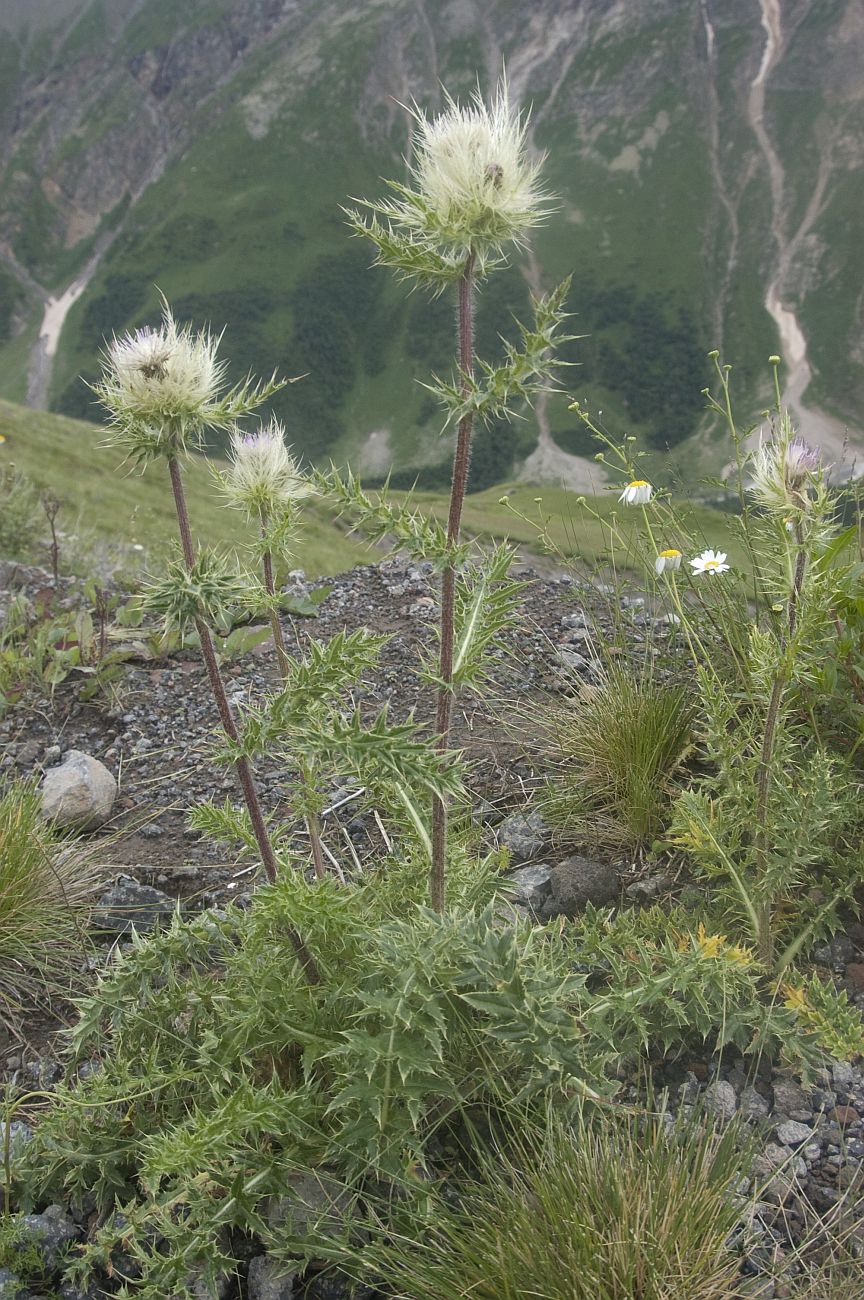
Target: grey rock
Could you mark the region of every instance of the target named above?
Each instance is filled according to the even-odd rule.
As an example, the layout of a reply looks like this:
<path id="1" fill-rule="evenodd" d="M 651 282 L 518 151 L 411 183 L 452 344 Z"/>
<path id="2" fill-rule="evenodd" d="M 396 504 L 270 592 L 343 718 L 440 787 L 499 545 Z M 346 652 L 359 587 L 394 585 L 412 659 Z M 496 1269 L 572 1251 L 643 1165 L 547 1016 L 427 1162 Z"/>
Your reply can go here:
<path id="1" fill-rule="evenodd" d="M 813 953 L 813 959 L 820 964 L 829 966 L 838 971 L 843 969 L 847 964 L 855 959 L 855 947 L 851 939 L 843 934 L 837 934 L 827 943 L 815 949 Z"/>
<path id="2" fill-rule="evenodd" d="M 517 869 L 507 879 L 508 892 L 515 902 L 538 911 L 551 892 L 551 867 L 544 863 L 537 863 Z"/>
<path id="3" fill-rule="evenodd" d="M 49 1089 L 62 1077 L 63 1068 L 60 1062 L 51 1056 L 41 1056 L 29 1062 L 24 1066 L 24 1074 L 40 1088 Z"/>
<path id="4" fill-rule="evenodd" d="M 26 1300 L 29 1294 L 26 1284 L 7 1268 L 0 1268 L 0 1300 Z"/>
<path id="5" fill-rule="evenodd" d="M 656 874 L 634 882 L 626 888 L 625 893 L 628 900 L 637 903 L 647 903 L 652 901 L 669 888 L 671 883 L 668 877 L 662 874 Z"/>
<path id="6" fill-rule="evenodd" d="M 94 1287 L 81 1288 L 71 1283 L 65 1282 L 58 1287 L 57 1294 L 61 1300 L 104 1300 L 104 1292 L 99 1291 Z"/>
<path id="7" fill-rule="evenodd" d="M 22 1230 L 25 1230 L 41 1253 L 49 1269 L 58 1268 L 69 1244 L 79 1238 L 80 1230 L 68 1216 L 62 1206 L 54 1204 L 49 1206 L 43 1213 L 20 1216 L 18 1222 Z"/>
<path id="8" fill-rule="evenodd" d="M 707 1109 L 721 1121 L 730 1121 L 736 1112 L 738 1103 L 736 1091 L 732 1084 L 726 1080 L 719 1079 L 711 1083 L 705 1091 L 705 1100 Z"/>
<path id="9" fill-rule="evenodd" d="M 61 764 L 46 771 L 41 786 L 42 810 L 44 816 L 62 828 L 92 829 L 104 824 L 111 815 L 117 792 L 117 781 L 105 765 L 90 755 L 78 750 L 68 750 Z"/>
<path id="10" fill-rule="evenodd" d="M 541 918 L 547 920 L 559 916 L 574 917 L 590 903 L 596 906 L 604 906 L 617 900 L 620 889 L 620 879 L 615 867 L 575 855 L 554 867 L 550 873 L 551 895 L 544 903 L 541 912 Z"/>
<path id="11" fill-rule="evenodd" d="M 811 1140 L 813 1136 L 813 1129 L 805 1124 L 790 1119 L 776 1126 L 776 1134 L 779 1142 L 785 1146 L 796 1148 Z"/>
<path id="12" fill-rule="evenodd" d="M 44 752 L 43 759 L 45 766 L 51 766 L 59 763 L 62 756 L 62 750 L 60 745 L 54 744 L 47 747 Z"/>
<path id="13" fill-rule="evenodd" d="M 832 1071 L 833 1081 L 835 1088 L 842 1092 L 847 1093 L 854 1083 L 855 1077 L 855 1072 L 852 1066 L 846 1062 L 836 1061 L 833 1066 Z"/>
<path id="14" fill-rule="evenodd" d="M 800 1086 L 790 1080 L 776 1080 L 773 1087 L 774 1111 L 796 1119 L 801 1113 L 809 1116 L 812 1112 L 808 1096 Z"/>
<path id="15" fill-rule="evenodd" d="M 747 1086 L 742 1091 L 740 1101 L 740 1112 L 743 1118 L 750 1120 L 756 1120 L 767 1119 L 769 1112 L 769 1106 L 767 1101 L 753 1086 Z"/>
<path id="16" fill-rule="evenodd" d="M 568 672 L 584 675 L 591 665 L 589 659 L 581 653 L 563 646 L 556 651 L 556 659 L 560 667 Z"/>
<path id="17" fill-rule="evenodd" d="M 249 1264 L 247 1287 L 248 1300 L 291 1300 L 294 1295 L 294 1283 L 299 1275 L 296 1270 L 286 1274 L 275 1261 L 270 1260 L 266 1255 L 255 1257 Z"/>
<path id="18" fill-rule="evenodd" d="M 10 1127 L 10 1154 L 13 1161 L 19 1156 L 24 1147 L 33 1137 L 33 1131 L 24 1121 L 12 1121 Z M 0 1145 L 5 1150 L 6 1132 L 6 1123 L 0 1123 Z"/>
<path id="19" fill-rule="evenodd" d="M 291 1194 L 273 1199 L 268 1209 L 268 1225 L 273 1230 L 284 1229 L 290 1237 L 308 1235 L 313 1230 L 335 1236 L 341 1235 L 345 1221 L 353 1206 L 355 1198 L 339 1181 L 323 1173 L 316 1174 L 303 1172 L 288 1175 L 288 1181 L 291 1186 Z"/>
<path id="20" fill-rule="evenodd" d="M 507 817 L 498 827 L 497 836 L 499 844 L 508 849 L 512 863 L 519 865 L 538 857 L 546 845 L 549 834 L 549 827 L 541 813 L 534 811 L 528 814 L 517 813 Z"/>
<path id="21" fill-rule="evenodd" d="M 16 757 L 16 761 L 20 767 L 30 767 L 35 763 L 39 756 L 41 748 L 40 744 L 34 740 L 30 740 L 21 745 L 18 750 Z"/>
<path id="22" fill-rule="evenodd" d="M 122 873 L 100 899 L 93 917 L 93 925 L 97 929 L 123 935 L 133 928 L 139 931 L 151 931 L 161 923 L 169 921 L 176 908 L 176 901 L 163 892 L 143 884 Z"/>
<path id="23" fill-rule="evenodd" d="M 320 1274 L 309 1282 L 304 1291 L 304 1300 L 372 1300 L 378 1294 L 370 1288 L 363 1286 L 352 1286 L 351 1282 L 342 1276 L 328 1272 Z"/>

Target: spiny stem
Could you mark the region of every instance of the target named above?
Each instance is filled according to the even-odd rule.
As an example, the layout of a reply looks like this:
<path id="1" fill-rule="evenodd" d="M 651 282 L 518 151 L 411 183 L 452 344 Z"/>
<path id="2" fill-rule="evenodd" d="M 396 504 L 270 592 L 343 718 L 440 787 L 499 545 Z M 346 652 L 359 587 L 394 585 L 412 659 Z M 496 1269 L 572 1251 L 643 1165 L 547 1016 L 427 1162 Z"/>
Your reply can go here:
<path id="1" fill-rule="evenodd" d="M 449 559 L 443 571 L 441 587 L 439 686 L 436 710 L 437 751 L 444 754 L 448 747 L 453 695 L 453 669 L 456 569 L 453 561 Z M 463 508 L 469 473 L 473 416 L 467 412 L 459 422 L 454 459 L 447 533 L 448 548 L 455 547 L 459 541 Z M 470 252 L 458 288 L 458 356 L 463 392 L 467 392 L 474 367 L 473 320 L 473 281 L 474 255 Z M 430 876 L 430 904 L 433 910 L 443 911 L 445 905 L 448 814 L 447 802 L 442 796 L 433 798 L 432 819 L 432 856 Z"/>
<path id="2" fill-rule="evenodd" d="M 269 881 L 274 883 L 278 874 L 278 864 L 266 826 L 250 761 L 245 755 L 236 760 L 235 766 L 265 872 Z M 196 618 L 196 627 L 212 693 L 224 732 L 233 743 L 239 746 L 240 737 L 218 664 L 211 634 L 207 624 L 200 618 Z M 167 459 L 183 554 L 187 569 L 191 570 L 195 562 L 195 548 L 192 538 L 180 466 L 176 457 L 172 456 Z M 299 933 L 293 926 L 288 926 L 289 939 L 310 983 L 315 985 L 320 979 L 315 962 Z"/>

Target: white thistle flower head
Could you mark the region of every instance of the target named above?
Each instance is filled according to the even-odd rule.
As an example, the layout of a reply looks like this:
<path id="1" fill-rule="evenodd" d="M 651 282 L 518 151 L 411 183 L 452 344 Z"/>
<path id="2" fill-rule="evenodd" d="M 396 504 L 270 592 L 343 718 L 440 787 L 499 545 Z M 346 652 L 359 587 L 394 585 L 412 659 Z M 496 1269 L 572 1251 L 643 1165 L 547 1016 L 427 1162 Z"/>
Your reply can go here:
<path id="1" fill-rule="evenodd" d="M 698 556 L 688 561 L 693 570 L 694 576 L 698 574 L 716 574 L 728 571 L 731 567 L 727 562 L 727 553 L 707 549 Z"/>
<path id="2" fill-rule="evenodd" d="M 315 493 L 314 487 L 303 474 L 285 444 L 283 427 L 275 420 L 268 425 L 248 433 L 236 428 L 232 431 L 228 467 L 219 477 L 225 494 L 231 504 L 244 508 L 250 516 L 265 519 L 284 512 Z"/>
<path id="3" fill-rule="evenodd" d="M 618 501 L 630 505 L 646 505 L 651 499 L 653 489 L 649 481 L 636 479 L 630 482 L 624 489 L 620 496 Z"/>
<path id="4" fill-rule="evenodd" d="M 526 230 L 540 223 L 548 212 L 548 197 L 538 182 L 544 156 L 529 158 L 526 145 L 528 118 L 511 108 L 506 80 L 501 80 L 489 105 L 477 91 L 470 106 L 460 106 L 447 94 L 445 112 L 430 120 L 416 104 L 412 110 L 417 124 L 413 141 L 414 160 L 410 171 L 422 202 L 402 212 L 411 225 L 424 226 L 437 240 L 466 250 L 479 247 L 496 250 L 509 241 L 519 241 Z"/>
<path id="5" fill-rule="evenodd" d="M 658 576 L 667 571 L 676 571 L 680 569 L 682 561 L 682 554 L 680 550 L 673 548 L 670 548 L 660 551 L 655 560 L 655 571 Z"/>
<path id="6" fill-rule="evenodd" d="M 113 339 L 104 357 L 102 378 L 95 390 L 121 430 L 139 427 L 146 431 L 150 444 L 163 443 L 165 453 L 184 449 L 190 433 L 197 435 L 217 408 L 225 366 L 216 356 L 219 340 L 205 331 L 195 333 L 188 327 L 178 327 L 167 304 L 163 299 L 163 322 L 159 329 L 147 327 Z"/>
<path id="7" fill-rule="evenodd" d="M 752 457 L 749 489 L 758 502 L 767 509 L 787 512 L 791 506 L 806 509 L 810 502 L 808 489 L 815 481 L 821 467 L 821 457 L 819 452 L 798 435 L 792 435 L 787 422 L 779 439 L 760 443 Z"/>

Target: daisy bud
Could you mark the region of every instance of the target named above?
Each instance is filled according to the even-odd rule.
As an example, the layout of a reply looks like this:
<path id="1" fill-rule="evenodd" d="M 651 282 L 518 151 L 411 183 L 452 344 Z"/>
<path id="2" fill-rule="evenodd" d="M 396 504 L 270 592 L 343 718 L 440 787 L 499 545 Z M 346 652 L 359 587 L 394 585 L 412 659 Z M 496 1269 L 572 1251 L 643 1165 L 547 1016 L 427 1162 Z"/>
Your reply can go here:
<path id="1" fill-rule="evenodd" d="M 276 420 L 249 434 L 237 429 L 232 432 L 228 468 L 218 476 L 225 496 L 231 504 L 245 509 L 250 516 L 263 519 L 278 514 L 301 500 L 314 494 L 314 488 L 304 476 L 285 445 L 283 428 Z"/>
<path id="2" fill-rule="evenodd" d="M 619 501 L 629 505 L 645 505 L 650 501 L 652 494 L 652 486 L 645 480 L 632 480 L 625 488 L 619 497 Z"/>
<path id="3" fill-rule="evenodd" d="M 731 566 L 726 562 L 727 558 L 726 553 L 708 549 L 695 558 L 688 561 L 692 568 L 695 575 L 700 574 L 713 574 L 727 572 Z"/>
<path id="4" fill-rule="evenodd" d="M 660 552 L 655 560 L 655 571 L 658 576 L 667 571 L 676 571 L 680 569 L 682 561 L 682 553 L 673 547 Z"/>

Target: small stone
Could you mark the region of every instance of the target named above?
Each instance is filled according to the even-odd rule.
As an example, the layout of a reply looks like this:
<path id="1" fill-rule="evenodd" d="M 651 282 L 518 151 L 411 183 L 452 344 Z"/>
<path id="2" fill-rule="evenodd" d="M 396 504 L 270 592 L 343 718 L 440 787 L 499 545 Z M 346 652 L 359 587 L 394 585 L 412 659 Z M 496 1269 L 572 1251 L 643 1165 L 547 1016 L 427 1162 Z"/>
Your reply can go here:
<path id="1" fill-rule="evenodd" d="M 851 987 L 853 994 L 864 992 L 864 963 L 860 962 L 851 962 L 847 964 L 845 971 L 845 977 Z"/>
<path id="2" fill-rule="evenodd" d="M 506 880 L 508 891 L 515 902 L 520 903 L 538 912 L 551 892 L 551 868 L 546 863 L 537 863 L 519 869 L 508 876 Z"/>
<path id="3" fill-rule="evenodd" d="M 832 1075 L 835 1088 L 847 1093 L 852 1086 L 855 1078 L 853 1067 L 847 1062 L 841 1061 L 836 1061 L 832 1068 Z"/>
<path id="4" fill-rule="evenodd" d="M 784 1145 L 793 1148 L 798 1147 L 811 1140 L 813 1136 L 813 1130 L 805 1124 L 792 1120 L 779 1124 L 776 1128 L 777 1140 Z"/>
<path id="5" fill-rule="evenodd" d="M 17 753 L 16 758 L 17 764 L 23 768 L 29 768 L 35 763 L 39 756 L 41 746 L 34 740 L 30 740 L 21 745 Z"/>
<path id="6" fill-rule="evenodd" d="M 501 823 L 497 830 L 498 843 L 509 851 L 511 861 L 515 866 L 527 862 L 537 857 L 547 844 L 549 828 L 541 812 L 534 811 L 528 814 L 520 813 L 512 814 Z"/>
<path id="7" fill-rule="evenodd" d="M 19 1227 L 28 1234 L 42 1255 L 48 1268 L 53 1269 L 58 1268 L 69 1244 L 79 1237 L 81 1231 L 68 1216 L 61 1205 L 52 1204 L 41 1214 L 22 1215 L 18 1220 Z"/>
<path id="8" fill-rule="evenodd" d="M 286 1274 L 276 1262 L 264 1255 L 253 1258 L 249 1265 L 247 1285 L 247 1293 L 249 1300 L 291 1300 L 294 1295 L 294 1282 L 300 1274 L 295 1270 Z"/>
<path id="9" fill-rule="evenodd" d="M 733 1085 L 726 1080 L 715 1080 L 705 1091 L 705 1100 L 708 1110 L 722 1122 L 730 1121 L 737 1111 L 737 1096 Z"/>
<path id="10" fill-rule="evenodd" d="M 169 921 L 176 909 L 176 901 L 161 891 L 141 883 L 122 873 L 100 899 L 93 917 L 93 928 L 117 934 L 125 934 L 134 928 L 140 932 L 153 930 L 160 923 Z"/>
<path id="11" fill-rule="evenodd" d="M 769 1113 L 769 1106 L 767 1101 L 753 1086 L 747 1086 L 742 1091 L 740 1103 L 740 1112 L 745 1119 L 758 1121 L 767 1118 Z"/>
<path id="12" fill-rule="evenodd" d="M 59 763 L 62 756 L 62 750 L 59 745 L 54 744 L 47 747 L 44 752 L 43 761 L 45 766 L 49 767 Z"/>
<path id="13" fill-rule="evenodd" d="M 669 878 L 662 874 L 658 874 L 646 877 L 631 884 L 625 889 L 625 895 L 629 901 L 639 903 L 648 903 L 653 901 L 669 888 L 670 884 Z"/>
<path id="14" fill-rule="evenodd" d="M 853 1107 L 849 1105 L 837 1105 L 830 1113 L 829 1118 L 843 1128 L 857 1123 L 860 1118 L 858 1111 Z"/>
<path id="15" fill-rule="evenodd" d="M 24 1282 L 9 1270 L 5 1268 L 0 1268 L 0 1300 L 26 1300 L 29 1294 L 28 1289 Z"/>
<path id="16" fill-rule="evenodd" d="M 33 1138 L 33 1132 L 29 1125 L 21 1121 L 12 1121 L 10 1126 L 9 1135 L 11 1159 L 14 1161 L 20 1154 L 24 1147 Z M 6 1132 L 6 1124 L 0 1121 L 0 1147 L 5 1150 Z"/>
<path id="17" fill-rule="evenodd" d="M 117 781 L 105 765 L 90 755 L 78 750 L 68 750 L 61 765 L 46 770 L 41 786 L 42 814 L 61 828 L 92 829 L 103 825 L 111 815 L 117 792 Z"/>
<path id="18" fill-rule="evenodd" d="M 811 1113 L 808 1096 L 799 1085 L 789 1080 L 782 1079 L 775 1082 L 773 1086 L 774 1110 L 786 1116 L 795 1116 L 797 1112 Z"/>
<path id="19" fill-rule="evenodd" d="M 541 919 L 548 920 L 561 915 L 568 917 L 575 917 L 590 903 L 595 906 L 604 906 L 617 900 L 620 892 L 620 880 L 617 870 L 613 866 L 575 855 L 552 869 L 550 876 L 552 892 L 543 905 Z"/>
<path id="20" fill-rule="evenodd" d="M 275 1198 L 271 1201 L 267 1216 L 269 1227 L 275 1231 L 284 1228 L 289 1236 L 304 1236 L 313 1231 L 336 1236 L 340 1234 L 345 1220 L 354 1202 L 354 1197 L 335 1179 L 325 1174 L 310 1173 L 288 1174 L 288 1181 L 291 1187 L 291 1194 Z"/>

